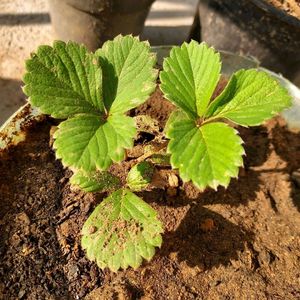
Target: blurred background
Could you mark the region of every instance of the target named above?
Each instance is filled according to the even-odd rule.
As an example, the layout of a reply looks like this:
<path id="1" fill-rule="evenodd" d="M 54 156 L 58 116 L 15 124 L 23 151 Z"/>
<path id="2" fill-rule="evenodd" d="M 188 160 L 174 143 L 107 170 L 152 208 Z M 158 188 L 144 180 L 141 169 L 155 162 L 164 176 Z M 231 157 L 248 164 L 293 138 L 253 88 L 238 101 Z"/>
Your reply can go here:
<path id="1" fill-rule="evenodd" d="M 81 0 L 0 0 L 0 125 L 20 106 L 25 103 L 25 97 L 21 89 L 24 70 L 24 60 L 41 44 L 51 44 L 54 39 L 73 40 L 84 43 L 92 50 L 100 47 L 105 40 L 111 39 L 119 33 L 140 35 L 141 39 L 150 41 L 151 45 L 177 45 L 190 40 L 205 41 L 217 49 L 258 58 L 264 66 L 274 71 L 281 73 L 299 86 L 300 78 L 300 0 L 243 0 L 239 1 L 215 0 Z"/>

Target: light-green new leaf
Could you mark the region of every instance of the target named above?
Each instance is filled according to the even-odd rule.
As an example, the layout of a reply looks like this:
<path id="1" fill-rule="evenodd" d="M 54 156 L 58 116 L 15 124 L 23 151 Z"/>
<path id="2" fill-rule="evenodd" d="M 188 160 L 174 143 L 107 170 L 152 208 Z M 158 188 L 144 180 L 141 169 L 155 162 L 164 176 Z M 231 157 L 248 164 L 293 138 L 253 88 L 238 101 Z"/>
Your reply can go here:
<path id="1" fill-rule="evenodd" d="M 191 180 L 198 188 L 202 190 L 209 186 L 215 189 L 220 185 L 227 187 L 230 181 L 231 177 L 238 177 L 239 167 L 243 165 L 242 155 L 244 154 L 244 150 L 242 146 L 242 139 L 238 136 L 236 131 L 224 123 L 216 122 L 209 123 L 199 126 L 185 114 L 177 111 L 172 114 L 167 125 L 167 136 L 170 140 L 168 147 L 168 152 L 171 153 L 171 164 L 173 168 L 178 168 L 181 177 L 183 181 L 187 181 Z"/>
<path id="2" fill-rule="evenodd" d="M 102 71 L 100 65 L 99 59 L 96 55 L 89 53 L 85 47 L 72 42 L 65 43 L 61 41 L 55 41 L 53 47 L 47 46 L 40 46 L 37 51 L 30 59 L 26 61 L 26 73 L 23 79 L 25 85 L 23 89 L 25 94 L 30 97 L 29 99 L 33 106 L 37 106 L 43 113 L 48 114 L 55 118 L 67 118 L 79 113 L 104 113 L 104 108 L 102 94 Z"/>
<path id="3" fill-rule="evenodd" d="M 104 90 L 104 99 L 105 105 L 110 114 L 123 113 L 145 102 L 149 96 L 154 90 L 156 86 L 156 80 L 158 72 L 154 67 L 156 60 L 155 54 L 150 52 L 150 46 L 148 42 L 141 42 L 138 37 L 124 36 L 119 35 L 112 41 L 105 42 L 102 48 L 96 51 L 96 55 L 100 57 L 101 64 L 103 72 Z"/>
<path id="4" fill-rule="evenodd" d="M 161 84 L 161 88 L 166 98 L 185 111 L 191 118 L 195 119 L 204 115 L 211 97 L 219 80 L 221 67 L 220 58 L 219 53 L 216 53 L 213 48 L 209 48 L 205 43 L 198 44 L 195 40 L 189 43 L 190 44 L 185 43 L 180 47 L 173 47 L 170 53 L 170 57 L 165 59 L 163 65 L 163 70 L 160 74 Z"/>
<path id="5" fill-rule="evenodd" d="M 273 78 L 265 72 L 250 69 L 248 70 L 241 70 L 233 74 L 228 84 L 224 90 L 210 105 L 206 113 L 206 117 L 222 118 L 226 118 L 240 125 L 247 126 L 252 126 L 261 124 L 265 120 L 269 119 L 282 110 L 290 106 L 291 104 L 291 98 L 287 91 Z"/>
<path id="6" fill-rule="evenodd" d="M 162 242 L 161 234 L 163 231 L 162 223 L 158 220 L 156 211 L 141 199 L 130 191 L 125 189 L 121 189 L 113 193 L 97 206 L 85 223 L 82 230 L 82 247 L 86 250 L 88 259 L 95 261 L 99 267 L 103 269 L 107 267 L 113 271 L 116 271 L 121 268 L 125 269 L 129 266 L 136 268 L 140 266 L 143 259 L 150 260 L 155 253 L 155 247 L 160 247 Z"/>
<path id="7" fill-rule="evenodd" d="M 62 160 L 63 165 L 77 169 L 81 169 L 87 172 L 98 170 L 105 170 L 110 166 L 112 162 L 118 162 L 124 159 L 125 151 L 133 146 L 133 141 L 136 131 L 134 119 L 124 115 L 117 115 L 111 116 L 106 120 L 101 119 L 98 115 L 88 114 L 80 114 L 59 124 L 58 129 L 54 135 L 55 141 L 53 146 L 56 150 L 56 157 Z"/>

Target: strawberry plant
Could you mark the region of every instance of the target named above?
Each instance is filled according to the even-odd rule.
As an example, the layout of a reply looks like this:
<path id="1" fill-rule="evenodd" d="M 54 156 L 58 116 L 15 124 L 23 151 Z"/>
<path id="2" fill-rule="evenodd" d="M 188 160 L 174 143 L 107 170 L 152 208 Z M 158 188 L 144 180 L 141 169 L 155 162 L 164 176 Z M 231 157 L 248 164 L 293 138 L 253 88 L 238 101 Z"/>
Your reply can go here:
<path id="1" fill-rule="evenodd" d="M 175 47 L 171 50 L 170 57 L 165 59 L 160 77 L 162 83 L 161 88 L 166 98 L 176 105 L 178 109 L 172 113 L 166 127 L 166 135 L 170 140 L 168 151 L 171 155 L 171 164 L 173 168 L 178 168 L 180 176 L 184 181 L 192 181 L 198 188 L 203 189 L 209 186 L 215 189 L 220 185 L 227 187 L 231 177 L 237 177 L 239 168 L 243 165 L 242 156 L 244 152 L 242 145 L 243 141 L 238 135 L 236 130 L 230 126 L 224 121 L 229 121 L 242 126 L 255 126 L 270 118 L 290 105 L 290 97 L 285 89 L 266 73 L 252 69 L 239 71 L 233 74 L 223 92 L 215 100 L 210 100 L 219 80 L 221 67 L 220 55 L 205 45 L 193 41 L 189 44 L 184 44 L 180 47 Z"/>
<path id="2" fill-rule="evenodd" d="M 161 88 L 165 96 L 177 107 L 170 116 L 163 133 L 159 129 L 156 121 L 147 116 L 139 115 L 131 118 L 128 112 L 146 101 L 155 88 L 158 71 L 155 68 L 155 55 L 151 53 L 149 44 L 131 36 L 118 36 L 112 41 L 106 42 L 102 48 L 90 54 L 85 47 L 72 42 L 66 43 L 60 41 L 54 42 L 53 47 L 41 45 L 26 63 L 26 73 L 24 77 L 24 91 L 29 97 L 30 103 L 40 109 L 43 113 L 62 120 L 54 134 L 54 147 L 57 158 L 61 160 L 64 167 L 70 168 L 74 172 L 69 182 L 87 192 L 100 191 L 110 193 L 94 210 L 82 228 L 82 246 L 86 251 L 88 258 L 95 261 L 101 269 L 107 267 L 114 271 L 130 266 L 136 268 L 141 265 L 143 259 L 150 260 L 155 252 L 155 247 L 161 247 L 163 227 L 154 209 L 135 193 L 147 189 L 151 183 L 156 166 L 160 164 L 168 165 L 178 170 L 181 178 L 184 182 L 190 181 L 201 190 L 210 187 L 216 189 L 220 185 L 227 187 L 232 177 L 237 177 L 239 169 L 243 164 L 242 156 L 244 152 L 238 131 L 229 125 L 233 123 L 243 126 L 256 126 L 290 105 L 290 97 L 282 87 L 266 73 L 255 70 L 241 70 L 233 74 L 223 92 L 212 101 L 212 96 L 220 77 L 221 68 L 220 55 L 204 43 L 200 44 L 194 41 L 172 49 L 169 57 L 164 60 L 163 70 L 160 74 Z M 123 161 L 133 147 L 134 140 L 141 131 L 155 135 L 155 143 L 146 146 L 129 172 L 125 184 L 109 170 L 111 166 Z"/>

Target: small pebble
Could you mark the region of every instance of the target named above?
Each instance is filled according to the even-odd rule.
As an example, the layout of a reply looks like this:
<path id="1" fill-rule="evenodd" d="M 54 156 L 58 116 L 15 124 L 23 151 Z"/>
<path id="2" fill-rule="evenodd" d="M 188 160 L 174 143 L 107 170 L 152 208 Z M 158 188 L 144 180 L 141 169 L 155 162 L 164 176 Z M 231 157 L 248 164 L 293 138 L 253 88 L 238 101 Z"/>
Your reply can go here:
<path id="1" fill-rule="evenodd" d="M 17 215 L 16 216 L 16 221 L 20 223 L 22 223 L 22 225 L 30 225 L 30 220 L 26 213 L 24 212 L 22 212 Z"/>
<path id="2" fill-rule="evenodd" d="M 18 299 L 22 299 L 25 294 L 26 293 L 24 289 L 21 289 L 18 294 Z"/>
<path id="3" fill-rule="evenodd" d="M 179 183 L 178 178 L 174 173 L 170 173 L 168 176 L 168 180 L 170 187 L 178 187 Z"/>

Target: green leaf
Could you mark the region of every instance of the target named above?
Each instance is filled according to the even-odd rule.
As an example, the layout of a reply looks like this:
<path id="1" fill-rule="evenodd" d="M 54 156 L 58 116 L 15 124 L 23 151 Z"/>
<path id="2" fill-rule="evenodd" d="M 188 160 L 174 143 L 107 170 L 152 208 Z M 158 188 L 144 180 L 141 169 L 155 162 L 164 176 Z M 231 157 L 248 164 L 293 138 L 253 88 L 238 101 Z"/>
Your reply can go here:
<path id="1" fill-rule="evenodd" d="M 291 105 L 291 98 L 286 90 L 273 78 L 266 73 L 252 69 L 247 70 L 241 70 L 237 72 L 231 77 L 230 81 L 224 90 L 210 105 L 205 117 L 226 118 L 238 124 L 245 126 L 252 126 L 261 124 L 265 120 L 269 119 L 282 110 Z"/>
<path id="2" fill-rule="evenodd" d="M 191 180 L 198 188 L 202 190 L 209 186 L 216 189 L 219 184 L 227 188 L 231 177 L 237 177 L 239 167 L 243 165 L 242 155 L 245 153 L 242 146 L 242 141 L 235 130 L 224 123 L 215 122 L 209 123 L 205 123 L 200 126 L 190 119 L 183 113 L 175 112 L 175 116 L 171 117 L 174 120 L 168 124 L 167 136 L 170 140 L 168 147 L 168 152 L 171 153 L 171 164 L 173 168 L 178 168 L 180 176 L 184 182 Z"/>
<path id="3" fill-rule="evenodd" d="M 156 55 L 150 52 L 150 46 L 148 42 L 141 42 L 138 38 L 129 35 L 125 36 L 118 35 L 113 41 L 106 41 L 102 48 L 96 51 L 96 55 L 100 57 L 103 72 L 104 90 L 104 100 L 106 108 L 112 114 L 116 114 L 123 113 L 145 102 L 156 87 L 156 80 L 158 72 L 154 67 L 156 60 Z"/>
<path id="4" fill-rule="evenodd" d="M 87 52 L 85 47 L 72 42 L 65 43 L 61 41 L 55 41 L 53 47 L 47 46 L 40 46 L 37 51 L 30 59 L 26 61 L 26 73 L 23 79 L 25 85 L 23 89 L 25 94 L 30 97 L 30 102 L 44 113 L 56 118 L 66 118 L 79 113 L 104 113 L 104 107 L 102 97 L 102 74 L 99 59 L 96 55 Z"/>
<path id="5" fill-rule="evenodd" d="M 188 117 L 188 115 L 182 111 L 180 110 L 174 110 L 170 115 L 166 123 L 164 130 L 165 134 L 168 135 L 168 133 L 174 125 L 174 123 L 182 121 L 185 121 Z"/>
<path id="6" fill-rule="evenodd" d="M 120 185 L 120 180 L 115 176 L 110 173 L 105 171 L 103 172 L 96 171 L 88 173 L 80 170 L 80 171 L 75 172 L 71 178 L 70 179 L 70 183 L 73 185 L 78 186 L 78 187 L 86 192 L 93 192 L 102 191 L 100 192 L 109 191 L 118 188 Z"/>
<path id="7" fill-rule="evenodd" d="M 158 220 L 156 211 L 141 199 L 130 191 L 125 189 L 121 189 L 113 193 L 97 206 L 85 223 L 82 230 L 82 246 L 87 252 L 87 256 L 91 261 L 96 261 L 99 267 L 103 269 L 108 266 L 113 272 L 121 268 L 125 269 L 129 266 L 136 268 L 140 266 L 143 258 L 147 260 L 151 259 L 155 253 L 155 247 L 160 247 L 162 242 L 161 234 L 163 231 L 162 223 Z"/>
<path id="8" fill-rule="evenodd" d="M 118 162 L 125 158 L 125 149 L 133 147 L 133 138 L 136 133 L 135 123 L 132 118 L 122 115 L 109 116 L 107 120 L 102 120 L 99 116 L 92 114 L 81 114 L 60 123 L 57 130 L 54 135 L 55 141 L 53 146 L 56 150 L 56 157 L 62 160 L 63 165 L 90 172 L 96 170 L 105 170 L 110 166 L 112 162 Z"/>
<path id="9" fill-rule="evenodd" d="M 127 183 L 129 188 L 133 191 L 140 191 L 146 188 L 151 181 L 153 175 L 154 169 L 153 165 L 148 162 L 144 161 L 140 163 L 139 163 L 132 167 L 128 174 L 127 179 Z"/>
<path id="10" fill-rule="evenodd" d="M 170 53 L 170 57 L 165 59 L 163 65 L 163 70 L 160 74 L 161 84 L 161 88 L 166 98 L 186 112 L 192 119 L 203 116 L 206 110 L 211 97 L 219 81 L 221 66 L 219 53 L 216 53 L 213 48 L 209 48 L 205 43 L 198 44 L 197 42 L 193 41 L 188 44 L 184 43 L 181 47 L 173 47 Z"/>

